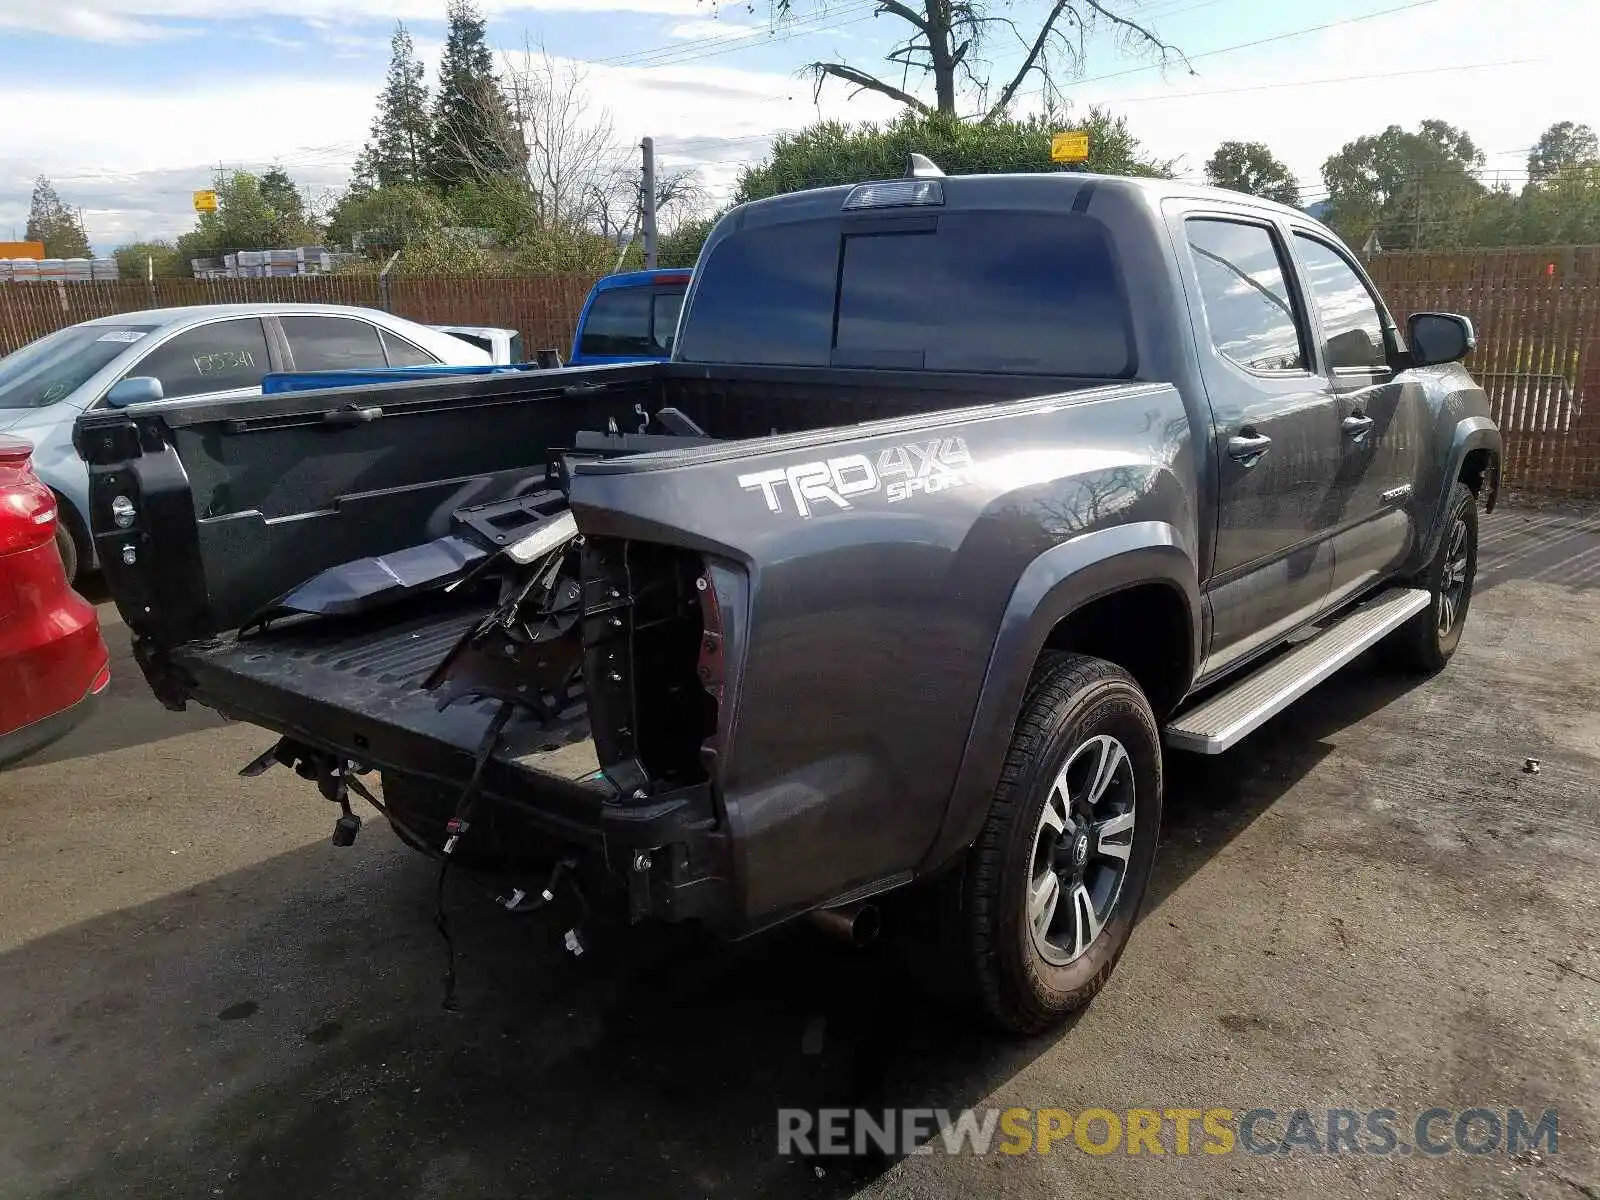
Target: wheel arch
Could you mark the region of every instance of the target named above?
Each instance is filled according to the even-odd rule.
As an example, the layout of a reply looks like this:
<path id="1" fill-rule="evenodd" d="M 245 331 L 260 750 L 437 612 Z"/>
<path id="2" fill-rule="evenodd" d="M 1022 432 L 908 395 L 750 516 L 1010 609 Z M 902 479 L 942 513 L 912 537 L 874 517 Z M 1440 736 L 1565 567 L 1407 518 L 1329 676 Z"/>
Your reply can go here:
<path id="1" fill-rule="evenodd" d="M 1415 572 L 1433 560 L 1446 527 L 1452 490 L 1457 482 L 1465 482 L 1491 508 L 1498 488 L 1502 445 L 1501 434 L 1488 416 L 1475 415 L 1461 418 L 1452 430 L 1444 469 L 1424 490 L 1423 499 L 1429 507 L 1419 510 L 1420 526 L 1424 532 L 1403 575 Z"/>
<path id="2" fill-rule="evenodd" d="M 978 836 L 1031 680 L 1041 658 L 1055 649 L 1105 657 L 1128 670 L 1150 694 L 1158 715 L 1178 702 L 1193 680 L 1201 643 L 1201 609 L 1197 568 L 1190 540 L 1169 522 L 1148 521 L 1107 528 L 1060 543 L 1035 559 L 1022 573 L 1002 618 L 952 791 L 939 832 L 920 864 L 921 871 L 937 869 Z"/>
<path id="3" fill-rule="evenodd" d="M 1485 512 L 1493 512 L 1498 495 L 1500 476 L 1500 452 L 1497 446 L 1479 445 L 1466 452 L 1457 478 L 1468 486 L 1483 505 Z"/>

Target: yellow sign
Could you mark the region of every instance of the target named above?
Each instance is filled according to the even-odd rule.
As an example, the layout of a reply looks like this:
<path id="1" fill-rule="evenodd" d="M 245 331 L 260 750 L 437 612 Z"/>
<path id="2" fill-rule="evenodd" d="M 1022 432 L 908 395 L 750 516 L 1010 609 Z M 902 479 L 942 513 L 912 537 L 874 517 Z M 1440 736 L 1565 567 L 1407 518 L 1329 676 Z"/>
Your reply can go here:
<path id="1" fill-rule="evenodd" d="M 193 207 L 198 212 L 216 212 L 218 208 L 217 193 L 212 190 L 201 190 L 193 192 Z"/>
<path id="2" fill-rule="evenodd" d="M 1053 134 L 1051 145 L 1051 161 L 1056 162 L 1083 162 L 1089 157 L 1089 136 L 1087 132 L 1066 131 Z"/>

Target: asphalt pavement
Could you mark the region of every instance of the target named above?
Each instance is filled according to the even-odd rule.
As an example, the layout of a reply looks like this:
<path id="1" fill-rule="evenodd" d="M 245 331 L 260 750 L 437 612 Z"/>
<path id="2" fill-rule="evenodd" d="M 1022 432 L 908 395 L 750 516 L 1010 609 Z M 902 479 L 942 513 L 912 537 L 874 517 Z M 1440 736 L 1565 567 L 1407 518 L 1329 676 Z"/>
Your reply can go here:
<path id="1" fill-rule="evenodd" d="M 397 843 L 374 813 L 353 849 L 329 845 L 333 808 L 284 770 L 245 780 L 235 773 L 272 738 L 204 711 L 169 714 L 146 691 L 113 608 L 101 604 L 115 671 L 107 704 L 71 737 L 0 779 L 0 1197 L 340 1197 L 1279 1196 L 1600 1197 L 1600 656 L 1600 517 L 1509 509 L 1486 519 L 1480 584 L 1460 653 L 1445 673 L 1417 684 L 1364 658 L 1224 757 L 1170 759 L 1163 843 L 1141 925 L 1108 988 L 1076 1022 L 1038 1039 L 1001 1038 L 965 1024 L 909 984 L 895 940 L 857 953 L 799 929 L 729 949 L 676 929 L 612 933 L 577 960 L 561 949 L 562 922 L 503 914 L 469 889 L 451 889 L 460 1003 L 441 1007 L 444 949 L 433 924 L 435 868 Z M 1560 1142 L 1516 1153 L 1202 1153 L 1092 1153 L 1068 1137 L 1045 1152 L 821 1158 L 777 1151 L 778 1108 L 1106 1109 L 1272 1110 L 1271 1143 L 1294 1109 L 1372 1111 L 1556 1111 Z"/>

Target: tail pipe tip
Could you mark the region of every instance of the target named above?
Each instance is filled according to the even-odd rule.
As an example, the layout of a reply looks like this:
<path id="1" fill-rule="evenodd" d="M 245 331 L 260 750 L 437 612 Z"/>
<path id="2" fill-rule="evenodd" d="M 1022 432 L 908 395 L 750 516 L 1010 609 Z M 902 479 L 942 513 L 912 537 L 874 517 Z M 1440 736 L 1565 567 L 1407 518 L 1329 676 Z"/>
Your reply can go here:
<path id="1" fill-rule="evenodd" d="M 876 905 L 869 903 L 814 910 L 807 915 L 811 923 L 821 931 L 839 940 L 859 948 L 872 944 L 880 934 L 882 926 L 881 912 Z"/>

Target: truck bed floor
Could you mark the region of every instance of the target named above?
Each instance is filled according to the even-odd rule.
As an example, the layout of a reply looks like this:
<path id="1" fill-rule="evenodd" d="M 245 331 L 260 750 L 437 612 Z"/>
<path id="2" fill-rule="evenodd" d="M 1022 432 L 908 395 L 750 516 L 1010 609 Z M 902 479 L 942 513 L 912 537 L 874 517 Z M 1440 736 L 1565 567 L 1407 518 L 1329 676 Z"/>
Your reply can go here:
<path id="1" fill-rule="evenodd" d="M 231 715 L 336 751 L 371 753 L 370 765 L 463 785 L 495 707 L 491 701 L 460 701 L 441 711 L 436 696 L 420 686 L 430 671 L 487 610 L 485 603 L 444 602 L 430 597 L 427 606 L 399 618 L 393 609 L 362 617 L 297 622 L 241 639 L 232 635 L 180 648 L 174 660 L 195 678 L 197 699 Z M 598 768 L 581 697 L 547 728 L 520 711 L 505 729 L 484 784 L 498 791 L 521 776 L 530 784 L 580 790 L 591 799 L 610 793 L 604 781 L 581 782 Z"/>

